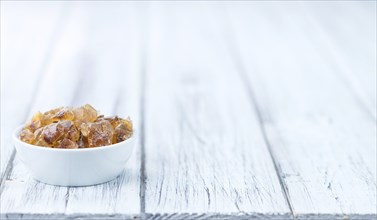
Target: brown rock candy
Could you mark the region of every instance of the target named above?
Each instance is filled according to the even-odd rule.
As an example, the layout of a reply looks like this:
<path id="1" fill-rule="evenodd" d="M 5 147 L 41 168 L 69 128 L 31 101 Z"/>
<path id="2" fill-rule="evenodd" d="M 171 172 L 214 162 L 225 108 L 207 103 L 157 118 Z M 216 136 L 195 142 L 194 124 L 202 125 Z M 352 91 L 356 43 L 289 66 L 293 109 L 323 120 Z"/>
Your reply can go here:
<path id="1" fill-rule="evenodd" d="M 25 129 L 29 129 L 32 133 L 33 132 L 42 126 L 42 118 L 43 116 L 41 112 L 36 112 L 38 113 L 34 114 L 30 122 L 26 124 Z"/>
<path id="2" fill-rule="evenodd" d="M 79 140 L 77 142 L 79 148 L 85 148 L 89 147 L 88 140 L 89 139 L 81 134 Z"/>
<path id="3" fill-rule="evenodd" d="M 112 125 L 114 129 L 114 134 L 112 142 L 114 143 L 118 143 L 127 139 L 132 136 L 132 122 L 129 118 L 125 119 L 123 119 L 117 116 L 113 116 L 115 117 L 109 117 L 103 118 L 108 121 L 112 124 Z"/>
<path id="4" fill-rule="evenodd" d="M 57 127 L 63 134 L 64 132 L 64 137 L 75 142 L 79 140 L 80 136 L 80 133 L 72 121 L 65 120 L 63 121 L 58 122 Z"/>
<path id="5" fill-rule="evenodd" d="M 46 127 L 42 127 L 38 129 L 34 132 L 34 140 L 35 140 L 34 144 L 40 146 L 49 147 L 49 145 L 44 139 L 42 135 L 43 131 L 45 128 Z"/>
<path id="6" fill-rule="evenodd" d="M 85 123 L 92 122 L 96 121 L 98 113 L 97 112 L 91 105 L 87 104 L 78 108 L 73 109 L 74 119 L 74 123 L 77 128 L 80 128 L 81 124 Z"/>
<path id="7" fill-rule="evenodd" d="M 72 108 L 65 107 L 61 109 L 54 115 L 53 120 L 57 120 L 59 121 L 64 120 L 68 120 L 73 121 L 74 117 L 74 114 Z"/>
<path id="8" fill-rule="evenodd" d="M 38 128 L 34 133 L 34 139 L 36 140 L 40 139 L 42 132 L 43 131 L 45 127 L 40 127 L 42 128 Z"/>
<path id="9" fill-rule="evenodd" d="M 92 123 L 88 122 L 89 123 L 82 123 L 80 127 L 81 134 L 85 137 L 88 137 L 89 129 L 89 128 Z"/>
<path id="10" fill-rule="evenodd" d="M 127 119 L 128 120 L 122 119 L 121 118 L 121 123 L 120 123 L 115 127 L 114 138 L 114 143 L 118 143 L 123 141 L 131 137 L 133 132 L 132 125 L 132 124 L 131 120 Z"/>
<path id="11" fill-rule="evenodd" d="M 34 135 L 35 134 L 28 129 L 25 129 L 21 131 L 20 136 L 20 140 L 22 140 L 22 141 L 27 143 L 32 144 L 35 142 Z"/>
<path id="12" fill-rule="evenodd" d="M 110 122 L 109 122 L 105 120 L 101 120 L 101 121 L 90 123 L 87 126 L 87 131 L 88 147 L 94 147 L 110 145 L 112 144 L 112 139 L 114 134 L 114 130 Z M 85 136 L 83 132 L 83 136 Z"/>
<path id="13" fill-rule="evenodd" d="M 46 147 L 65 148 L 69 149 L 104 146 L 124 141 L 132 136 L 132 123 L 129 118 L 125 119 L 116 116 L 112 117 L 105 117 L 102 115 L 98 115 L 98 112 L 91 106 L 88 104 L 77 108 L 65 107 L 60 107 L 43 113 L 37 112 L 27 124 L 20 133 L 20 139 L 27 143 Z"/>
<path id="14" fill-rule="evenodd" d="M 105 117 L 102 119 L 109 121 L 113 127 L 114 128 L 118 125 L 120 124 L 122 119 L 121 118 L 117 116 L 112 116 L 114 117 Z"/>
<path id="15" fill-rule="evenodd" d="M 42 138 L 43 139 L 39 139 L 35 141 L 34 145 L 45 147 L 53 147 L 50 145 Z"/>
<path id="16" fill-rule="evenodd" d="M 64 134 L 61 129 L 58 129 L 58 123 L 53 123 L 49 125 L 48 125 L 45 127 L 40 135 L 40 138 L 37 140 L 43 139 L 48 145 L 52 147 L 57 145 L 58 144 L 58 140 L 63 138 Z"/>
<path id="17" fill-rule="evenodd" d="M 67 138 L 64 138 L 61 142 L 57 147 L 60 148 L 73 149 L 77 149 L 79 147 L 77 143 Z"/>

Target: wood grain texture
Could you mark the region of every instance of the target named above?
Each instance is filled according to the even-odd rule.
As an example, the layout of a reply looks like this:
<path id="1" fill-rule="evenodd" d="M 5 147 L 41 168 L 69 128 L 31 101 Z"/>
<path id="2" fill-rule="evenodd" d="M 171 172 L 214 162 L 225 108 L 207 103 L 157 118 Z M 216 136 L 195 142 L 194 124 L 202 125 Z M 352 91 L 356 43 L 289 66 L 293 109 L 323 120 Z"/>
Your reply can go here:
<path id="1" fill-rule="evenodd" d="M 321 1 L 305 2 L 254 1 L 250 2 L 121 2 L 84 1 L 80 2 L 1 2 L 1 170 L 0 219 L 11 219 L 239 219 L 377 219 L 376 122 L 376 1 L 325 2 Z M 60 187 L 43 184 L 32 179 L 14 151 L 10 138 L 10 131 L 34 112 L 64 105 L 79 105 L 90 103 L 104 114 L 130 115 L 134 121 L 138 142 L 133 155 L 120 177 L 107 183 L 89 187 Z"/>
<path id="2" fill-rule="evenodd" d="M 249 95 L 256 97 L 260 117 L 281 175 L 288 192 L 289 200 L 296 218 L 310 219 L 325 218 L 340 218 L 371 219 L 376 218 L 376 129 L 375 118 L 370 116 L 371 109 L 365 107 L 365 102 L 359 100 L 362 93 L 355 94 L 354 90 L 338 78 L 349 73 L 342 72 L 348 65 L 349 59 L 343 58 L 340 51 L 328 52 L 330 43 L 316 44 L 315 42 L 326 41 L 322 33 L 318 33 L 312 21 L 305 16 L 308 5 L 284 2 L 271 4 L 254 3 L 231 4 L 229 14 L 233 36 L 229 40 L 235 59 L 239 59 L 241 76 L 249 88 Z M 351 5 L 338 3 L 337 13 L 342 14 L 341 10 L 353 11 L 352 15 L 358 16 L 373 13 L 367 17 L 375 16 L 374 12 L 362 5 L 355 8 Z M 369 60 L 373 54 L 368 48 L 372 48 L 375 42 L 370 41 L 362 43 L 370 45 L 357 55 Z M 355 23 L 343 23 L 339 21 L 335 25 L 347 25 L 348 30 L 357 30 L 370 27 L 369 25 L 359 26 Z M 364 68 L 370 70 L 362 74 L 374 74 L 372 65 L 376 65 L 375 61 L 363 64 Z M 359 39 L 347 39 L 353 44 L 336 45 L 344 52 Z M 327 16 L 334 11 L 321 10 L 313 13 L 318 17 Z M 327 9 L 326 3 L 322 2 L 314 5 Z M 325 33 L 330 36 L 336 38 L 332 30 Z M 375 84 L 370 84 L 371 88 L 375 90 Z M 325 21 L 331 25 L 332 19 Z M 358 78 L 355 71 L 353 78 Z"/>
<path id="3" fill-rule="evenodd" d="M 137 21 L 141 15 L 137 13 L 143 6 L 135 5 L 132 9 L 128 9 L 129 4 L 118 4 L 116 9 L 110 5 L 98 3 L 67 3 L 69 15 L 65 17 L 67 24 L 48 64 L 45 75 L 38 88 L 38 94 L 31 111 L 44 110 L 63 105 L 80 105 L 89 102 L 104 114 L 118 114 L 123 117 L 130 115 L 133 119 L 137 130 L 139 118 L 138 112 L 140 98 L 139 89 L 140 48 L 140 31 Z M 139 216 L 140 209 L 139 188 L 140 153 L 137 147 L 126 168 L 120 177 L 107 183 L 91 187 L 59 187 L 42 184 L 31 179 L 26 168 L 19 161 L 17 155 L 12 164 L 12 169 L 4 184 L 4 189 L 1 195 L 1 209 L 2 217 L 32 219 L 46 218 L 99 219 L 118 219 L 133 218 Z"/>
<path id="4" fill-rule="evenodd" d="M 11 132 L 26 119 L 35 96 L 38 83 L 43 76 L 45 66 L 49 59 L 50 52 L 54 47 L 60 31 L 56 26 L 63 25 L 62 16 L 64 12 L 64 4 L 58 3 L 50 6 L 47 11 L 45 5 L 37 2 L 29 2 L 25 3 L 17 2 L 2 2 L 1 5 L 1 123 L 1 172 L 1 181 L 3 178 L 8 168 L 9 171 L 8 163 L 15 151 L 10 137 Z"/>
<path id="5" fill-rule="evenodd" d="M 74 7 L 68 7 L 66 16 L 64 18 L 67 23 L 61 32 L 61 37 L 56 43 L 55 49 L 51 54 L 50 60 L 46 66 L 44 75 L 38 86 L 36 97 L 32 105 L 29 117 L 34 112 L 39 111 L 44 111 L 59 106 L 69 105 L 75 97 L 75 89 L 70 89 L 74 84 L 74 88 L 78 88 L 80 83 L 79 79 L 80 71 L 77 67 L 79 63 L 79 54 L 80 46 L 84 41 L 83 32 L 79 30 L 85 30 L 85 14 L 80 18 L 77 14 Z M 47 215 L 52 213 L 61 214 L 65 212 L 66 203 L 68 198 L 68 187 L 57 187 L 40 183 L 32 179 L 26 167 L 21 163 L 16 155 L 15 159 L 12 163 L 12 168 L 7 178 L 4 183 L 4 188 L 1 197 L 1 208 L 2 214 L 6 217 L 12 218 L 17 216 L 24 215 L 28 218 L 38 218 L 42 215 Z M 81 22 L 76 21 L 79 17 Z"/>
<path id="6" fill-rule="evenodd" d="M 254 216 L 276 218 L 290 218 L 290 211 L 286 202 L 270 156 L 249 98 L 243 85 L 238 77 L 234 66 L 223 42 L 215 38 L 220 33 L 214 20 L 207 17 L 211 9 L 207 3 L 199 4 L 167 3 L 165 4 L 153 4 L 150 9 L 147 55 L 146 61 L 145 132 L 145 172 L 146 176 L 145 203 L 145 214 L 157 219 L 173 218 L 182 219 L 221 217 L 218 213 L 228 216 L 244 218 Z"/>
<path id="7" fill-rule="evenodd" d="M 302 13 L 297 13 L 296 17 L 300 17 L 304 18 L 311 28 L 305 30 L 310 34 L 314 34 L 316 37 L 311 38 L 311 42 L 316 46 L 333 70 L 339 81 L 351 90 L 354 95 L 354 99 L 373 117 L 376 119 L 377 110 L 376 112 L 377 105 L 376 88 L 377 78 L 375 60 L 376 62 L 376 25 L 376 1 L 356 2 L 351 1 L 344 4 L 331 3 L 325 4 L 304 4 L 299 7 Z M 336 10 L 338 13 L 331 13 Z"/>
<path id="8" fill-rule="evenodd" d="M 115 4 L 105 4 L 92 3 L 84 5 L 87 7 L 92 7 L 89 25 L 91 29 L 85 33 L 89 36 L 97 36 L 88 42 L 90 49 L 89 54 L 95 54 L 90 65 L 100 78 L 96 79 L 96 84 L 89 83 L 85 90 L 80 94 L 81 98 L 74 101 L 79 102 L 83 101 L 91 103 L 97 103 L 97 105 L 104 108 L 111 107 L 105 114 L 118 115 L 122 117 L 131 116 L 136 130 L 139 130 L 140 83 L 141 53 L 141 31 L 142 16 L 141 9 L 146 6 L 142 4 L 131 4 L 127 3 Z M 70 216 L 80 214 L 84 217 L 88 214 L 100 216 L 103 215 L 116 216 L 113 218 L 131 218 L 139 216 L 140 210 L 140 200 L 139 195 L 140 181 L 140 149 L 137 145 L 133 155 L 127 165 L 125 171 L 116 180 L 103 184 L 91 187 L 78 187 L 70 188 L 68 201 L 65 214 Z"/>

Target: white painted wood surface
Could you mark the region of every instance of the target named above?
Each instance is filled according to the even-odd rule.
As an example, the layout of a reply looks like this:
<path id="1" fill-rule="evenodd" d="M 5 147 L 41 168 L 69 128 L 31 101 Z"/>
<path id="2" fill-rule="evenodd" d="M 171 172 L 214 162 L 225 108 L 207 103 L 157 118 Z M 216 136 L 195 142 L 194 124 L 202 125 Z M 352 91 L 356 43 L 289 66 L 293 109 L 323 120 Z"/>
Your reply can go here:
<path id="1" fill-rule="evenodd" d="M 145 97 L 145 129 L 144 133 L 145 143 L 145 173 L 146 177 L 145 196 L 145 213 L 164 214 L 163 217 L 186 218 L 186 213 L 197 216 L 207 217 L 208 213 L 242 213 L 241 218 L 245 215 L 262 216 L 267 213 L 272 218 L 289 218 L 290 212 L 283 193 L 251 102 L 231 60 L 225 44 L 215 37 L 220 33 L 213 19 L 204 19 L 212 13 L 210 5 L 175 4 L 151 5 L 149 16 L 150 33 L 148 32 L 145 85 L 147 89 Z M 160 56 L 160 51 L 164 51 L 164 56 Z M 191 16 L 194 11 L 196 16 Z"/>
<path id="2" fill-rule="evenodd" d="M 8 219 L 126 219 L 131 218 L 154 219 L 250 219 L 377 219 L 376 137 L 376 1 L 352 2 L 194 2 L 6 2 L 1 1 L 1 192 L 0 217 Z M 14 153 L 10 137 L 11 131 L 34 112 L 62 105 L 78 105 L 90 103 L 106 114 L 130 115 L 134 120 L 138 142 L 133 155 L 121 177 L 108 183 L 89 187 L 59 187 L 43 184 L 31 179 L 26 168 Z"/>
<path id="3" fill-rule="evenodd" d="M 64 11 L 63 4 L 60 3 L 51 5 L 37 2 L 17 3 L 5 2 L 1 2 L 1 105 L 1 177 L 2 179 L 9 160 L 14 151 L 9 134 L 19 125 L 25 121 L 30 112 L 30 106 L 31 106 L 40 81 L 49 60 L 49 56 L 55 46 L 55 42 L 60 35 L 60 29 L 55 27 L 57 25 L 65 25 L 62 18 Z"/>
<path id="4" fill-rule="evenodd" d="M 249 3 L 233 5 L 229 14 L 232 19 L 234 38 L 234 53 L 241 53 L 238 57 L 242 75 L 251 94 L 255 97 L 264 129 L 272 149 L 272 154 L 278 165 L 294 215 L 299 218 L 310 218 L 307 213 L 336 214 L 338 218 L 376 218 L 376 120 L 372 113 L 377 110 L 359 96 L 369 92 L 370 86 L 376 88 L 376 82 L 366 81 L 365 90 L 361 92 L 355 90 L 354 86 L 339 79 L 351 74 L 355 80 L 360 75 L 370 79 L 375 78 L 375 63 L 366 61 L 362 69 L 355 70 L 348 67 L 352 60 L 342 59 L 352 54 L 329 53 L 331 44 L 325 36 L 335 37 L 335 42 L 342 42 L 332 33 L 338 30 L 319 31 L 314 22 L 320 17 L 328 17 L 327 21 L 328 25 L 340 26 L 344 22 L 352 31 L 357 32 L 375 28 L 375 20 L 361 27 L 351 22 L 358 16 L 374 17 L 376 12 L 369 8 L 376 3 L 364 2 L 342 4 L 316 5 L 316 10 L 311 10 L 310 3 L 297 5 L 291 3 L 267 4 Z M 371 54 L 376 58 L 375 41 L 362 42 L 369 45 L 359 48 L 358 60 L 370 59 Z M 357 13 L 346 14 L 352 17 L 341 17 L 340 21 L 328 14 L 345 6 L 349 12 L 357 9 Z M 360 38 L 354 38 L 349 42 L 354 44 Z"/>
<path id="5" fill-rule="evenodd" d="M 30 111 L 34 112 L 40 109 L 45 110 L 58 106 L 71 105 L 81 105 L 88 102 L 106 114 L 117 114 L 123 117 L 132 116 L 137 130 L 139 118 L 138 112 L 140 98 L 139 93 L 139 81 L 136 74 L 140 67 L 140 56 L 136 56 L 140 51 L 140 31 L 137 23 L 133 23 L 133 20 L 140 20 L 140 15 L 134 10 L 141 7 L 136 5 L 132 10 L 127 9 L 127 4 L 119 5 L 115 11 L 113 6 L 94 3 L 77 4 L 67 3 L 65 20 L 67 24 L 62 27 L 62 34 L 57 42 L 38 89 L 36 97 Z M 18 159 L 17 155 L 12 163 L 4 181 L 1 197 L 1 205 L 2 217 L 13 218 L 41 218 L 69 216 L 73 218 L 91 218 L 96 219 L 102 216 L 106 219 L 110 217 L 115 218 L 132 218 L 139 215 L 140 206 L 139 189 L 140 152 L 138 145 L 123 174 L 114 181 L 96 186 L 90 187 L 57 187 L 38 183 L 29 176 L 27 169 Z M 123 29 L 119 30 L 113 26 L 108 26 L 109 22 L 117 27 L 121 25 Z M 112 13 L 109 17 L 109 9 Z"/>

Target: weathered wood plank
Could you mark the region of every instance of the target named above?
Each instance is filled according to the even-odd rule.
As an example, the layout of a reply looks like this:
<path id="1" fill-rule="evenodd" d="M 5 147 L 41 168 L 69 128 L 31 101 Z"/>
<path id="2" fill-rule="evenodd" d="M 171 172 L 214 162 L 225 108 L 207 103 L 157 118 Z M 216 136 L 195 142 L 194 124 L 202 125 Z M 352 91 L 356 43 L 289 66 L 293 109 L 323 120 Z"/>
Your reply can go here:
<path id="1" fill-rule="evenodd" d="M 335 73 L 339 75 L 340 81 L 344 83 L 354 94 L 355 99 L 375 118 L 377 118 L 377 100 L 376 85 L 377 81 L 376 66 L 376 49 L 377 45 L 376 36 L 376 1 L 365 1 L 363 2 L 351 1 L 343 4 L 330 3 L 326 4 L 316 4 L 308 3 L 299 8 L 301 13 L 294 13 L 295 17 L 306 17 L 311 28 L 306 28 L 305 31 L 309 34 L 313 34 L 318 37 L 311 38 L 313 43 L 318 45 L 318 49 L 325 50 L 321 52 L 325 57 L 327 62 L 332 63 Z M 332 12 L 337 11 L 337 13 Z"/>
<path id="2" fill-rule="evenodd" d="M 45 72 L 40 84 L 37 89 L 37 94 L 30 109 L 29 118 L 32 113 L 38 110 L 43 111 L 59 106 L 69 105 L 75 96 L 75 88 L 80 87 L 79 83 L 80 69 L 77 67 L 80 62 L 80 47 L 84 42 L 83 30 L 85 30 L 85 13 L 82 13 L 80 18 L 77 8 L 72 7 L 68 7 L 65 18 L 66 24 L 61 31 L 61 37 L 56 41 L 55 50 L 51 52 L 49 60 L 44 70 Z M 40 183 L 32 179 L 26 167 L 20 161 L 17 154 L 12 164 L 12 168 L 4 183 L 4 187 L 1 196 L 1 217 L 7 217 L 11 218 L 20 215 L 24 215 L 28 217 L 39 218 L 40 215 L 47 215 L 53 213 L 64 213 L 67 200 L 68 189 L 65 187 L 57 187 Z"/>
<path id="3" fill-rule="evenodd" d="M 209 3 L 190 4 L 186 3 L 161 3 L 152 5 L 150 10 L 146 67 L 145 125 L 143 133 L 145 140 L 145 211 L 146 215 L 156 219 L 173 218 L 224 218 L 228 216 L 243 218 L 250 217 L 290 218 L 290 211 L 284 198 L 280 184 L 250 100 L 241 82 L 237 77 L 235 68 L 223 42 L 217 38 L 219 31 L 215 25 L 216 21 L 210 20 L 207 16 L 212 12 Z"/>
<path id="4" fill-rule="evenodd" d="M 1 200 L 1 217 L 27 219 L 48 219 L 65 217 L 75 219 L 118 219 L 137 217 L 141 207 L 143 219 L 200 219 L 291 218 L 290 214 L 263 136 L 266 134 L 295 215 L 304 219 L 371 219 L 376 217 L 376 161 L 372 156 L 376 154 L 375 122 L 369 113 L 374 110 L 372 93 L 376 86 L 368 80 L 373 79 L 373 51 L 369 48 L 376 44 L 370 40 L 362 41 L 362 48 L 355 48 L 360 37 L 369 36 L 369 25 L 363 25 L 369 20 L 359 14 L 376 15 L 367 7 L 341 7 L 342 13 L 357 16 L 361 22 L 351 23 L 352 19 L 341 19 L 338 26 L 324 26 L 325 20 L 318 20 L 323 8 L 312 11 L 310 5 L 286 3 L 237 3 L 229 12 L 231 24 L 229 29 L 221 11 L 213 17 L 211 13 L 219 9 L 216 3 L 154 3 L 149 13 L 149 32 L 141 35 L 142 4 L 85 2 L 70 7 L 64 28 L 49 61 L 45 61 L 44 76 L 36 90 L 37 96 L 27 113 L 60 105 L 78 105 L 89 102 L 107 114 L 131 114 L 142 136 L 141 140 L 146 154 L 136 151 L 122 176 L 109 183 L 96 186 L 71 188 L 50 186 L 33 181 L 16 156 L 5 182 Z M 147 159 L 142 175 L 147 183 L 140 193 L 146 201 L 145 206 L 139 201 L 140 156 Z M 12 104 L 14 112 L 8 109 L 9 121 L 25 107 L 14 108 L 27 98 L 5 102 Z M 140 60 L 142 39 L 147 36 L 146 64 Z M 140 91 L 147 88 L 143 110 L 139 108 Z M 31 98 L 35 83 L 31 79 L 24 82 Z M 15 82 L 18 78 L 2 74 L 2 96 L 4 82 Z M 369 60 L 351 63 L 353 52 Z M 139 86 L 140 68 L 145 68 L 145 82 Z M 354 75 L 358 69 L 371 74 L 359 78 Z M 26 78 L 28 72 L 13 64 L 13 68 L 23 72 Z M 20 47 L 9 59 L 13 62 L 19 53 Z M 335 17 L 327 11 L 322 19 Z M 360 34 L 350 32 L 357 25 Z M 257 110 L 253 110 L 253 100 L 257 105 Z M 11 83 L 4 90 L 11 91 Z M 49 39 L 47 30 L 43 39 Z M 341 33 L 352 34 L 345 38 Z M 225 40 L 231 41 L 228 49 Z M 339 81 L 344 76 L 347 83 Z M 234 38 L 229 30 L 235 30 Z"/>
<path id="5" fill-rule="evenodd" d="M 103 3 L 68 3 L 69 15 L 66 19 L 68 24 L 56 46 L 46 70 L 46 75 L 38 90 L 38 95 L 31 111 L 44 110 L 63 105 L 80 105 L 86 103 L 90 103 L 105 114 L 111 114 L 118 113 L 122 116 L 130 115 L 135 121 L 135 127 L 138 127 L 139 90 L 140 46 L 140 32 L 138 24 L 142 14 L 138 13 L 143 6 L 122 3 L 110 6 Z M 6 180 L 1 198 L 2 217 L 43 218 L 68 217 L 78 219 L 84 218 L 101 219 L 131 218 L 139 215 L 140 208 L 139 189 L 140 154 L 137 149 L 130 160 L 124 173 L 117 179 L 108 183 L 90 187 L 59 187 L 42 184 L 31 179 L 26 168 L 21 164 L 16 156 L 11 173 Z"/>
<path id="6" fill-rule="evenodd" d="M 84 102 L 96 103 L 104 108 L 112 106 L 106 113 L 112 115 L 116 114 L 124 117 L 130 116 L 134 123 L 135 129 L 138 130 L 139 126 L 140 87 L 141 49 L 141 29 L 143 21 L 143 4 L 125 3 L 110 4 L 86 3 L 86 7 L 92 7 L 90 14 L 91 19 L 88 25 L 92 27 L 86 34 L 89 36 L 97 36 L 88 43 L 91 50 L 90 52 L 93 56 L 91 66 L 100 78 L 94 79 L 99 83 L 95 83 L 92 87 L 80 92 L 80 98 L 74 102 Z M 65 215 L 80 215 L 85 216 L 88 214 L 100 216 L 101 215 L 112 215 L 122 218 L 132 218 L 139 215 L 140 211 L 140 200 L 139 196 L 140 182 L 140 149 L 137 145 L 134 153 L 127 165 L 126 169 L 121 176 L 111 182 L 90 187 L 74 187 L 69 189 L 69 198 L 66 209 Z"/>
<path id="7" fill-rule="evenodd" d="M 336 64 L 325 59 L 336 59 L 332 56 L 348 50 L 348 44 L 337 45 L 340 51 L 329 53 L 328 42 L 312 29 L 313 25 L 301 10 L 305 3 L 283 2 L 253 3 L 229 4 L 229 14 L 232 25 L 228 32 L 234 32 L 233 37 L 229 39 L 234 57 L 239 59 L 241 77 L 245 79 L 251 96 L 255 96 L 261 119 L 284 183 L 287 187 L 289 197 L 295 217 L 312 219 L 325 218 L 339 218 L 372 219 L 376 217 L 376 122 L 363 105 L 354 98 L 354 91 L 347 85 L 339 80 L 339 76 L 349 60 L 339 56 Z M 337 25 L 347 26 L 350 31 L 370 27 L 369 25 L 361 26 L 339 20 Z M 349 12 L 354 9 L 338 2 L 338 10 L 321 11 L 321 15 L 326 17 L 326 13 L 339 13 L 345 6 Z M 373 70 L 372 64 L 376 65 L 375 61 L 362 64 L 363 68 Z M 364 49 L 360 56 L 369 59 L 374 56 Z M 326 3 L 322 2 L 314 3 L 310 5 L 321 5 L 326 8 Z M 360 38 L 349 39 L 355 46 Z M 358 13 L 371 13 L 361 9 Z M 376 43 L 369 41 L 371 47 Z"/>
<path id="8" fill-rule="evenodd" d="M 54 43 L 59 36 L 59 26 L 63 25 L 62 15 L 64 12 L 62 3 L 58 3 L 48 6 L 49 10 L 44 10 L 46 6 L 38 2 L 2 2 L 1 5 L 1 123 L 1 172 L 1 180 L 4 176 L 7 168 L 8 162 L 14 153 L 14 148 L 11 139 L 11 132 L 26 119 L 35 96 L 40 80 L 43 76 L 45 66 L 49 59 L 49 55 L 54 46 Z"/>

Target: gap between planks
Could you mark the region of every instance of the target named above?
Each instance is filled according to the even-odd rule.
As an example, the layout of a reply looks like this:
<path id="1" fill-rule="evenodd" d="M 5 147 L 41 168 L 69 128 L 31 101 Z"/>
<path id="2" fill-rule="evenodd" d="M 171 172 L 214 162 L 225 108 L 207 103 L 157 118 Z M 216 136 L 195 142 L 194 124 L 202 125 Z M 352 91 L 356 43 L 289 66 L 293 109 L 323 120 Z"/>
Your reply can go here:
<path id="1" fill-rule="evenodd" d="M 296 206 L 298 203 L 295 202 L 295 187 L 291 192 L 292 200 L 289 200 L 300 213 L 306 213 L 304 214 L 298 214 L 296 213 L 294 217 L 300 219 L 315 219 L 319 218 L 320 215 L 322 219 L 323 218 L 330 218 L 328 219 L 337 218 L 342 218 L 342 217 L 339 213 L 337 214 L 327 214 L 333 212 L 320 212 L 323 214 L 314 214 L 317 213 L 309 210 L 304 212 L 302 212 L 299 207 L 298 209 Z M 358 212 L 352 212 L 352 210 L 345 213 L 344 214 L 344 219 L 353 218 L 368 219 L 372 219 L 376 217 L 376 215 L 370 213 L 375 213 L 375 211 L 363 214 L 354 214 Z M 269 120 L 271 116 L 267 114 L 267 115 L 262 114 L 260 118 L 261 120 L 266 122 L 266 123 L 270 122 Z M 247 78 L 245 73 L 249 73 L 254 72 L 254 70 L 252 66 L 248 71 L 244 71 L 242 77 L 243 77 Z M 246 65 L 247 67 L 246 62 L 241 62 L 244 60 L 241 60 L 240 64 L 244 64 L 238 68 L 244 68 L 242 69 L 247 70 Z M 252 88 L 254 89 L 254 83 L 251 83 L 250 79 L 248 77 L 248 84 L 246 83 L 248 85 Z M 273 152 L 277 158 L 279 159 L 279 154 L 276 154 L 275 149 L 272 153 L 272 156 L 274 156 Z M 292 183 L 288 181 L 284 183 L 286 184 L 287 186 Z M 258 103 L 261 104 L 260 102 L 257 101 L 256 104 L 258 107 Z M 270 138 L 273 145 L 273 138 Z M 281 163 L 281 160 L 277 160 L 278 163 Z M 232 55 L 238 55 L 237 53 L 233 53 Z M 328 188 L 331 187 L 331 181 L 330 183 Z M 285 177 L 284 174 L 282 177 L 283 177 L 285 181 Z M 276 171 L 279 171 L 283 168 L 277 167 L 281 169 Z M 262 110 L 262 106 L 262 105 L 259 105 Z M 242 48 L 238 48 L 238 52 L 240 49 Z M 354 95 L 359 95 L 357 94 L 351 94 Z M 269 131 L 268 128 L 267 126 L 267 131 Z M 347 85 L 342 85 L 343 87 Z M 351 91 L 351 93 L 353 92 L 355 91 Z M 253 92 L 252 89 L 251 92 Z M 266 133 L 269 134 L 269 132 Z M 373 198 L 373 196 L 370 197 Z M 373 210 L 375 210 L 374 207 Z M 296 198 L 297 200 L 297 195 Z"/>
<path id="2" fill-rule="evenodd" d="M 142 31 L 142 37 L 141 41 L 143 42 L 141 47 L 141 51 L 140 82 L 140 104 L 139 108 L 140 114 L 140 154 L 141 152 L 140 159 L 140 191 L 139 189 L 140 197 L 140 217 L 143 218 L 146 216 L 145 209 L 145 200 L 146 184 L 145 161 L 145 109 L 146 95 L 147 85 L 146 81 L 147 71 L 146 64 L 147 66 L 147 53 L 148 47 L 147 42 L 148 44 L 147 38 L 149 30 L 149 23 L 148 19 L 143 19 L 142 28 L 141 33 Z"/>
<path id="3" fill-rule="evenodd" d="M 70 196 L 70 192 L 73 187 L 65 187 L 67 191 L 64 196 L 64 190 L 62 193 L 64 197 L 64 209 L 62 213 L 56 214 L 44 214 L 40 213 L 32 214 L 12 212 L 6 213 L 1 213 L 0 219 L 4 217 L 12 219 L 14 218 L 35 219 L 63 218 L 62 217 L 77 219 L 105 219 L 134 218 L 138 216 L 139 212 L 135 215 L 121 214 L 117 213 L 111 214 L 88 214 L 88 215 L 72 213 L 73 214 L 66 214 L 69 207 Z M 40 71 L 42 75 L 36 84 L 31 103 L 28 109 L 32 106 L 37 97 L 36 97 L 40 92 L 39 86 L 46 77 L 46 73 L 45 66 L 52 62 L 48 59 L 51 53 L 55 53 L 55 40 L 51 40 L 52 42 L 50 45 L 51 47 L 48 53 L 46 53 L 42 67 Z M 14 158 L 17 152 L 13 149 L 13 154 L 12 158 L 7 165 L 9 166 L 5 175 L 1 187 L 5 186 L 6 177 L 12 173 L 13 166 L 14 162 Z M 119 89 L 116 94 L 116 98 L 113 106 L 112 106 L 113 114 L 118 107 L 120 102 L 120 97 L 123 90 Z M 82 75 L 83 71 L 78 78 L 78 82 L 73 90 L 76 91 L 80 91 L 80 87 L 85 79 Z M 74 102 L 78 100 L 74 95 L 69 103 L 74 104 L 78 104 Z M 56 22 L 57 26 L 60 27 L 63 25 L 58 25 L 60 22 Z M 65 17 L 62 14 L 61 17 Z M 25 118 L 29 116 L 28 115 L 27 114 Z M 28 114 L 31 112 L 26 112 Z"/>
<path id="4" fill-rule="evenodd" d="M 140 176 L 140 214 L 143 215 L 145 214 L 145 197 L 146 185 L 145 164 L 145 106 L 146 78 L 146 67 L 145 69 L 146 61 L 146 48 L 145 45 L 142 49 L 141 75 L 140 90 L 140 147 L 141 155 Z"/>
<path id="5" fill-rule="evenodd" d="M 57 41 L 62 30 L 63 30 L 62 26 L 66 23 L 64 18 L 67 13 L 68 9 L 67 4 L 63 4 L 58 18 L 55 27 L 51 36 L 51 39 L 48 44 L 46 53 L 45 53 L 37 78 L 35 85 L 31 92 L 32 93 L 32 97 L 27 105 L 27 107 L 23 117 L 23 122 L 27 120 L 30 113 L 28 110 L 32 108 L 32 106 L 36 99 L 38 92 L 39 86 L 43 80 L 46 75 L 46 68 L 52 56 L 51 56 L 57 44 Z M 16 152 L 15 148 L 13 147 L 11 155 L 8 161 L 4 172 L 0 179 L 0 195 L 1 195 L 5 184 L 5 180 L 7 179 L 13 168 L 13 162 L 15 158 Z"/>
<path id="6" fill-rule="evenodd" d="M 268 150 L 270 156 L 274 166 L 274 168 L 284 195 L 285 200 L 289 208 L 292 218 L 295 219 L 294 211 L 292 205 L 290 197 L 288 188 L 283 178 L 281 170 L 277 162 L 272 149 L 271 144 L 268 137 L 267 138 L 266 129 L 264 125 L 265 121 L 262 116 L 260 108 L 255 97 L 255 94 L 251 86 L 248 81 L 247 72 L 245 68 L 239 52 L 237 49 L 235 42 L 235 37 L 231 34 L 235 32 L 231 28 L 229 13 L 229 11 L 224 7 L 223 20 L 224 27 L 223 31 L 222 29 L 227 46 L 229 52 L 233 58 L 233 62 L 236 67 L 237 76 L 239 77 L 246 92 L 250 98 L 250 103 L 255 111 L 262 135 Z"/>

